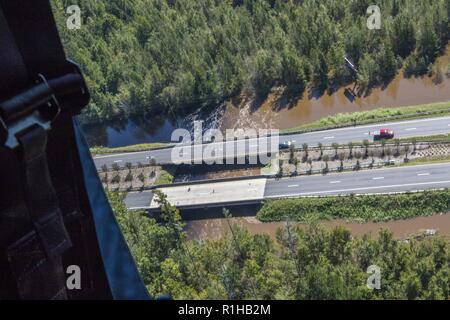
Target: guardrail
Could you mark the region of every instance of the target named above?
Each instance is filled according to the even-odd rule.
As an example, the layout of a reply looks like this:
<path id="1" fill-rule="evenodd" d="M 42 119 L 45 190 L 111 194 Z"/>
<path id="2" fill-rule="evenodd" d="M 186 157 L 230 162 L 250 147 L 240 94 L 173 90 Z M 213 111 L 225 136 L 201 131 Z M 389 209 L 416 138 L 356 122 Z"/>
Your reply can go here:
<path id="1" fill-rule="evenodd" d="M 200 180 L 188 181 L 177 182 L 170 184 L 164 184 L 146 187 L 145 191 L 146 190 L 151 190 L 168 187 L 183 186 L 187 185 L 208 184 L 226 182 L 234 181 L 251 180 L 267 178 L 271 178 L 274 176 L 260 175 L 256 175 L 254 176 L 250 176 L 230 177 L 220 178 L 212 180 L 204 179 Z"/>
<path id="2" fill-rule="evenodd" d="M 266 198 L 262 201 L 268 201 L 288 199 L 293 199 L 301 197 L 302 198 L 328 198 L 332 197 L 337 198 L 346 198 L 354 196 L 362 196 L 385 195 L 406 194 L 426 192 L 441 191 L 450 191 L 450 188 L 446 187 L 441 188 L 423 189 L 412 190 L 410 191 L 400 191 L 382 192 L 384 191 L 369 193 L 354 193 L 344 194 L 322 195 L 304 195 L 300 196 L 296 195 L 280 196 L 271 196 L 270 198 Z"/>

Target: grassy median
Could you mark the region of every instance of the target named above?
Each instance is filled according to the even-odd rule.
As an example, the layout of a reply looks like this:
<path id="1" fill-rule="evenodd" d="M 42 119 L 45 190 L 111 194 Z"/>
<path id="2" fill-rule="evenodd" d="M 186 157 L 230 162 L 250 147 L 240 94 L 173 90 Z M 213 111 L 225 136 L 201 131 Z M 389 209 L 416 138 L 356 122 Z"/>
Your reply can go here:
<path id="1" fill-rule="evenodd" d="M 439 213 L 445 213 L 450 212 L 450 190 L 437 190 L 412 193 L 379 195 L 343 196 L 339 196 L 269 200 L 265 202 L 257 214 L 257 218 L 263 222 L 278 221 L 282 221 L 288 219 L 303 222 L 311 221 L 311 219 L 325 220 L 332 219 L 343 219 L 363 222 L 372 221 L 376 222 L 411 218 L 419 216 L 427 216 Z"/>
<path id="2" fill-rule="evenodd" d="M 95 147 L 91 147 L 90 150 L 93 155 L 100 154 L 124 153 L 129 152 L 136 152 L 149 150 L 161 148 L 168 146 L 168 144 L 162 143 L 148 143 L 144 144 L 140 144 L 114 148 L 102 147 L 97 146 Z"/>
<path id="3" fill-rule="evenodd" d="M 379 123 L 389 121 L 418 119 L 428 117 L 450 115 L 450 101 L 437 103 L 393 108 L 379 108 L 374 110 L 348 113 L 341 113 L 323 118 L 319 120 L 306 124 L 283 130 L 281 132 L 296 132 L 320 130 L 356 125 Z"/>

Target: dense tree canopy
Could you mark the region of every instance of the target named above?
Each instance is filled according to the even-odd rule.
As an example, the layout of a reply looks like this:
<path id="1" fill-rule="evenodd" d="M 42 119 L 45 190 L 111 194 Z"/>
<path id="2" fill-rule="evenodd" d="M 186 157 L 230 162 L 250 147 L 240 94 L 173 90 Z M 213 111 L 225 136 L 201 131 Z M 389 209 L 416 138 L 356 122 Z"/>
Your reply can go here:
<path id="1" fill-rule="evenodd" d="M 176 299 L 450 299 L 450 244 L 447 239 L 436 237 L 419 241 L 415 240 L 401 241 L 394 239 L 389 231 L 381 231 L 377 238 L 368 237 L 353 238 L 348 230 L 340 227 L 330 230 L 312 223 L 308 228 L 299 228 L 288 224 L 277 232 L 277 241 L 273 241 L 266 235 L 252 235 L 243 228 L 231 223 L 228 235 L 219 240 L 185 241 L 178 210 L 172 206 L 162 197 L 162 211 L 159 223 L 139 212 L 128 212 L 117 193 L 109 195 L 126 239 L 132 251 L 149 292 L 154 296 L 169 294 Z M 367 288 L 368 268 L 374 264 L 380 269 L 380 290 Z"/>
<path id="2" fill-rule="evenodd" d="M 72 0 L 52 0 L 61 34 L 70 57 L 80 63 L 86 73 L 93 96 L 91 105 L 84 114 L 84 122 L 96 122 L 117 116 L 140 115 L 149 113 L 178 114 L 203 106 L 214 107 L 225 99 L 241 93 L 265 95 L 275 85 L 285 85 L 299 93 L 308 83 L 320 88 L 330 88 L 352 80 L 342 57 L 347 54 L 358 65 L 360 86 L 367 87 L 390 79 L 405 62 L 408 74 L 420 74 L 428 71 L 429 67 L 450 38 L 450 0 L 329 0 L 325 1 L 307 0 Z M 69 30 L 66 26 L 66 7 L 77 3 L 81 9 L 82 27 L 78 30 Z M 381 7 L 381 30 L 369 30 L 366 26 L 368 6 L 375 3 Z"/>

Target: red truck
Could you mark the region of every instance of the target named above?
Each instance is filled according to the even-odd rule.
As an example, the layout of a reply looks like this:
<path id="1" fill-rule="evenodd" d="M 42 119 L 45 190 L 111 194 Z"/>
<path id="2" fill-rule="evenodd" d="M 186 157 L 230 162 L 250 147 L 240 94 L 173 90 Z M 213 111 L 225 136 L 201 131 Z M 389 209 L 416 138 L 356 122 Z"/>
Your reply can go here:
<path id="1" fill-rule="evenodd" d="M 386 129 L 384 128 L 377 131 L 372 132 L 372 134 L 374 138 L 374 140 L 389 139 L 393 138 L 394 136 L 394 131 L 391 129 Z"/>

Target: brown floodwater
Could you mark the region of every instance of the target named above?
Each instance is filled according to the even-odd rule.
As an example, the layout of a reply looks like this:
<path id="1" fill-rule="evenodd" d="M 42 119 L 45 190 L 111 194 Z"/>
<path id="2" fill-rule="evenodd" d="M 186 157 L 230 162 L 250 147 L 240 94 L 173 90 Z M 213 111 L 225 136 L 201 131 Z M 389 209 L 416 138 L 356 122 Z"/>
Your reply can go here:
<path id="1" fill-rule="evenodd" d="M 438 214 L 433 216 L 412 218 L 411 219 L 376 223 L 372 222 L 363 223 L 349 222 L 342 220 L 325 221 L 321 222 L 326 228 L 333 228 L 337 226 L 342 226 L 348 229 L 355 236 L 360 236 L 366 234 L 370 234 L 376 236 L 381 229 L 388 229 L 392 231 L 395 238 L 402 239 L 420 233 L 427 229 L 436 229 L 440 235 L 450 238 L 450 214 Z M 186 222 L 186 229 L 188 240 L 194 240 L 217 239 L 229 232 L 229 227 L 227 221 L 221 217 L 216 219 L 193 220 Z M 230 224 L 239 224 L 247 229 L 252 234 L 266 234 L 275 239 L 277 229 L 287 226 L 285 222 L 262 223 L 254 217 L 230 218 Z"/>
<path id="2" fill-rule="evenodd" d="M 221 128 L 261 128 L 284 129 L 290 128 L 317 120 L 328 116 L 346 112 L 353 112 L 373 109 L 383 107 L 398 107 L 448 101 L 450 100 L 450 78 L 446 76 L 447 67 L 450 62 L 450 45 L 444 55 L 437 59 L 435 66 L 442 71 L 442 83 L 435 84 L 432 77 L 426 76 L 415 78 L 405 78 L 402 71 L 384 88 L 374 88 L 368 96 L 356 97 L 352 102 L 345 94 L 347 89 L 353 89 L 353 84 L 342 88 L 331 94 L 325 93 L 318 97 L 310 98 L 307 90 L 300 99 L 290 105 L 279 98 L 279 94 L 270 94 L 268 98 L 259 105 L 253 102 L 247 102 L 237 106 L 231 103 L 227 104 L 222 120 Z"/>

